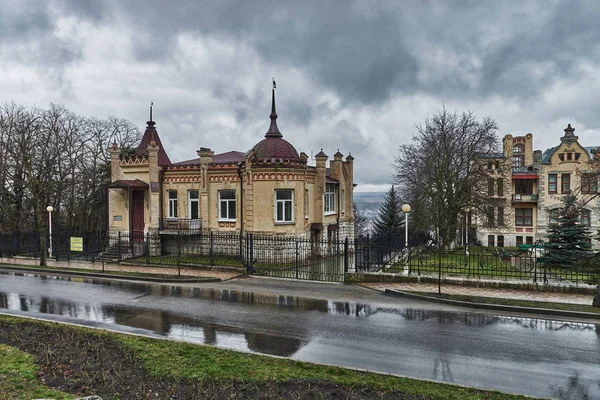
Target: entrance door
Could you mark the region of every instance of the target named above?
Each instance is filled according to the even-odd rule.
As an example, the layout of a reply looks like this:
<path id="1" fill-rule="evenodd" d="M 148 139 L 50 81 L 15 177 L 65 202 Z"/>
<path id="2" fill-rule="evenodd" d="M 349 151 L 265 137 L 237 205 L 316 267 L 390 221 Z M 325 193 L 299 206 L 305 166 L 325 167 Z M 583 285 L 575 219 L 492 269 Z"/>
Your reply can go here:
<path id="1" fill-rule="evenodd" d="M 189 229 L 200 229 L 199 210 L 199 194 L 197 190 L 192 190 L 188 192 L 188 215 L 190 220 L 189 223 Z"/>
<path id="2" fill-rule="evenodd" d="M 133 218 L 133 228 L 134 242 L 142 242 L 144 239 L 144 191 L 136 190 L 132 192 Z"/>

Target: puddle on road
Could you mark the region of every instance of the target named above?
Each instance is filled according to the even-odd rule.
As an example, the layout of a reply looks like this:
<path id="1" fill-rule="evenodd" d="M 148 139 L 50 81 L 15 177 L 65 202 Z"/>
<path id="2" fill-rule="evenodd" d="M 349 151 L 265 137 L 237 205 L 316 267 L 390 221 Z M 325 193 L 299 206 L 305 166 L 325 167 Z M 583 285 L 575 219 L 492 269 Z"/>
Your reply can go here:
<path id="1" fill-rule="evenodd" d="M 376 318 L 388 321 L 423 322 L 435 323 L 444 325 L 458 323 L 474 327 L 501 325 L 506 329 L 523 329 L 565 331 L 594 331 L 600 336 L 600 325 L 545 319 L 475 313 L 403 308 L 379 307 L 375 305 L 249 292 L 236 290 L 209 288 L 188 287 L 77 277 L 70 277 L 21 273 L 7 273 L 16 276 L 34 277 L 43 280 L 53 280 L 75 282 L 106 286 L 128 292 L 139 293 L 138 299 L 149 295 L 157 296 L 191 298 L 212 301 L 239 303 L 261 307 L 271 307 L 307 311 L 359 319 Z M 0 308 L 29 312 L 61 315 L 91 321 L 96 321 L 147 329 L 164 336 L 194 342 L 289 357 L 303 345 L 298 340 L 270 335 L 250 333 L 244 330 L 204 323 L 188 317 L 130 306 L 120 306 L 73 302 L 45 297 L 29 297 L 19 294 L 0 293 Z"/>

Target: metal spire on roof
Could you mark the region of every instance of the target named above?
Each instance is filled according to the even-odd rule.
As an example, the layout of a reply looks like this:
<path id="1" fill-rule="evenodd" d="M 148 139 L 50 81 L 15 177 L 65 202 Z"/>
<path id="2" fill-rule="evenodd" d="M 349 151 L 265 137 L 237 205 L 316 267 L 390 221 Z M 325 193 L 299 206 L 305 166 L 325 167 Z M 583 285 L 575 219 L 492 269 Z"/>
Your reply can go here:
<path id="1" fill-rule="evenodd" d="M 271 122 L 268 132 L 265 135 L 266 138 L 282 138 L 283 136 L 279 130 L 276 121 L 277 117 L 275 101 L 275 95 L 276 83 L 273 77 L 272 101 L 272 108 L 270 116 Z"/>
<path id="2" fill-rule="evenodd" d="M 150 118 L 148 122 L 147 120 L 147 128 L 153 128 L 155 124 L 155 123 L 153 120 L 152 111 L 153 113 L 153 101 L 151 101 L 150 108 Z"/>

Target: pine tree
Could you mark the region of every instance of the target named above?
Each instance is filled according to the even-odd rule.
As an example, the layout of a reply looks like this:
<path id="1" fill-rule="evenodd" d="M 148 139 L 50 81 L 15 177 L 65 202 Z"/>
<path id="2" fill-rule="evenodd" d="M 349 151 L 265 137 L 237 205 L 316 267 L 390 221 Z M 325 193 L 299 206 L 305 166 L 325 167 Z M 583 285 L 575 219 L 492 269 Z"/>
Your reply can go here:
<path id="1" fill-rule="evenodd" d="M 580 207 L 578 207 L 576 198 L 573 194 L 565 196 L 562 200 L 563 204 L 558 213 L 558 222 L 549 224 L 549 233 L 548 237 L 549 241 L 546 247 L 546 262 L 550 265 L 564 267 L 571 266 L 583 257 L 591 250 L 591 246 L 590 233 L 588 228 L 580 224 Z"/>
<path id="2" fill-rule="evenodd" d="M 398 230 L 402 227 L 404 227 L 404 219 L 402 216 L 401 206 L 397 191 L 393 185 L 387 193 L 385 198 L 378 211 L 377 216 L 373 222 L 374 236 L 379 237 L 386 234 L 391 231 Z"/>

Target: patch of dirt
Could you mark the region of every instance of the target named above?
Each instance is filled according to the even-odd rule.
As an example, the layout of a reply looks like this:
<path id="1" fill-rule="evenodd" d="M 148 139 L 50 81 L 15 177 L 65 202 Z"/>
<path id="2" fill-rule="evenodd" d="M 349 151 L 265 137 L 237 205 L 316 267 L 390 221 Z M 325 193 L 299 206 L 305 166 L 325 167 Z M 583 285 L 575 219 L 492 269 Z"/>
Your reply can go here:
<path id="1" fill-rule="evenodd" d="M 10 323 L 0 320 L 0 342 L 17 348 L 34 356 L 40 368 L 39 378 L 46 386 L 80 396 L 95 394 L 106 400 L 115 398 L 126 399 L 307 399 L 428 399 L 424 397 L 417 397 L 396 392 L 386 392 L 357 387 L 344 387 L 325 381 L 296 380 L 284 382 L 247 383 L 239 381 L 195 380 L 180 380 L 150 376 L 132 353 L 110 338 L 96 333 L 86 333 L 54 325 L 39 324 L 34 322 Z"/>

